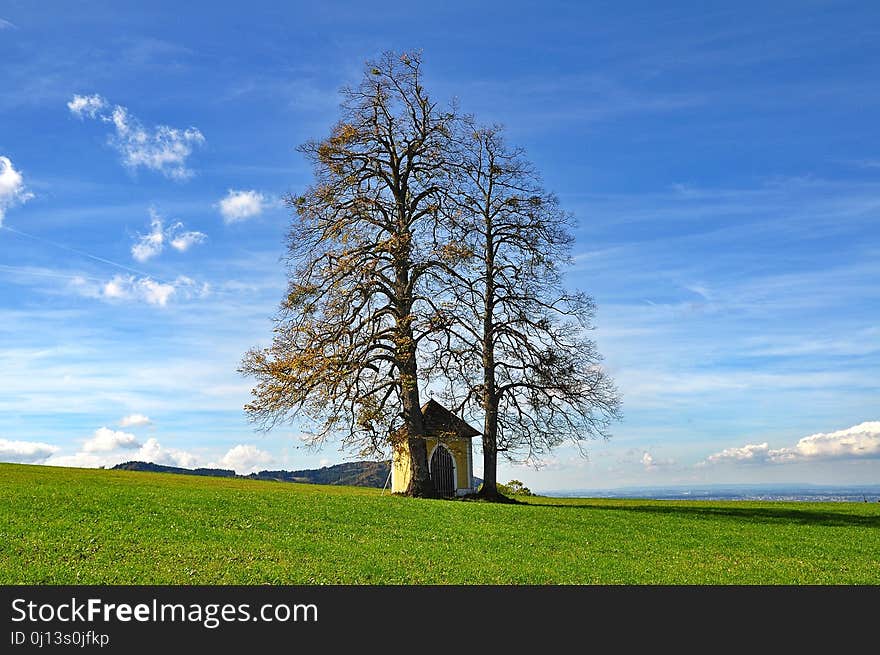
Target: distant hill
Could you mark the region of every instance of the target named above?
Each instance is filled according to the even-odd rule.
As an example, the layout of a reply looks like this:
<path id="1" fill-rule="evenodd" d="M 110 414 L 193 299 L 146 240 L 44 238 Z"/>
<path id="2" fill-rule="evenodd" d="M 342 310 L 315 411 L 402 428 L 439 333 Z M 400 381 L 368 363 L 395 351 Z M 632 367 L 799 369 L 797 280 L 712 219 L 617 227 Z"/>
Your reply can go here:
<path id="1" fill-rule="evenodd" d="M 317 469 L 310 469 L 290 471 L 281 470 L 273 471 L 265 470 L 245 476 L 252 479 L 337 485 L 376 487 L 380 488 L 384 486 L 390 470 L 390 461 L 359 461 L 343 463 Z"/>
<path id="2" fill-rule="evenodd" d="M 203 468 L 189 469 L 185 468 L 161 465 L 147 462 L 137 461 L 130 461 L 111 467 L 115 470 L 124 470 L 154 472 L 193 475 L 221 477 L 238 477 L 234 470 Z"/>
<path id="3" fill-rule="evenodd" d="M 113 469 L 207 476 L 240 478 L 318 484 L 374 487 L 379 488 L 384 486 L 390 470 L 390 461 L 370 461 L 347 462 L 317 469 L 262 471 L 239 477 L 234 470 L 201 468 L 193 469 L 160 465 L 147 462 L 131 461 L 114 466 Z"/>

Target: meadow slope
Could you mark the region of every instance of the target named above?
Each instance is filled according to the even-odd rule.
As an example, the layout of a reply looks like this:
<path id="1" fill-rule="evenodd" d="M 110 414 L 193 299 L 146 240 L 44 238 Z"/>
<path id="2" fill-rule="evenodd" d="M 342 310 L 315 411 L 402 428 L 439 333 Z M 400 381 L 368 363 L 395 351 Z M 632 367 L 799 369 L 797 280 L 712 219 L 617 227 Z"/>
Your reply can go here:
<path id="1" fill-rule="evenodd" d="M 532 498 L 527 505 L 496 505 L 464 501 L 420 500 L 382 495 L 375 489 L 282 483 L 122 471 L 70 469 L 0 463 L 0 584 L 340 584 L 478 583 L 533 584 L 880 584 L 880 504 L 658 501 Z"/>

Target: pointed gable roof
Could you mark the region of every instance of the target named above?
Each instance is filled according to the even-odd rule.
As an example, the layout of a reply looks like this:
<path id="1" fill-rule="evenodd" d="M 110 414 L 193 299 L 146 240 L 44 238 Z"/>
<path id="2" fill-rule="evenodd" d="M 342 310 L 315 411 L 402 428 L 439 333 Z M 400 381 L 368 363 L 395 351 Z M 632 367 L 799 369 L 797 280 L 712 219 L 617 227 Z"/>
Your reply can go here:
<path id="1" fill-rule="evenodd" d="M 460 438 L 472 438 L 481 434 L 480 432 L 434 400 L 430 399 L 422 407 L 426 436 L 436 437 L 440 435 L 453 435 Z"/>

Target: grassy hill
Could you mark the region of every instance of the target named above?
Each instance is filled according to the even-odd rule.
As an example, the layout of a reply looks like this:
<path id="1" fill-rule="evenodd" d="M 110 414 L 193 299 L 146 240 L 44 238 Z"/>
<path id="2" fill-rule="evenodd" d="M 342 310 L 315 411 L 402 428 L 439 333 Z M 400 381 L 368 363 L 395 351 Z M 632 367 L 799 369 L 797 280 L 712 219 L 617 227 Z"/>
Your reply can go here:
<path id="1" fill-rule="evenodd" d="M 509 583 L 688 584 L 880 584 L 880 504 L 657 501 L 529 498 L 528 505 L 493 505 L 469 501 L 418 500 L 391 496 L 369 488 L 271 483 L 262 481 L 107 470 L 89 470 L 0 464 L 0 583 L 109 584 Z"/>

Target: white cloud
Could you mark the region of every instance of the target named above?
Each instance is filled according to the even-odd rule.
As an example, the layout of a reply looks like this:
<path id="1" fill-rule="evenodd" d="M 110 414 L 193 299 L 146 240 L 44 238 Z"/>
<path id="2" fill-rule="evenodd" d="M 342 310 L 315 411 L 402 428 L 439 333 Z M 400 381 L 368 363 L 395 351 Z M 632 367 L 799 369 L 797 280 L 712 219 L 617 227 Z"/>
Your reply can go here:
<path id="1" fill-rule="evenodd" d="M 141 446 L 133 459 L 158 464 L 190 468 L 198 466 L 198 458 L 194 455 L 188 452 L 182 450 L 164 447 L 154 438 L 150 438 Z"/>
<path id="2" fill-rule="evenodd" d="M 737 448 L 729 448 L 708 457 L 705 462 L 709 464 L 732 463 L 786 463 L 848 458 L 880 458 L 880 421 L 862 423 L 845 429 L 827 433 L 818 433 L 800 439 L 794 446 L 771 449 L 768 443 L 750 444 Z"/>
<path id="3" fill-rule="evenodd" d="M 67 103 L 68 109 L 76 116 L 81 119 L 85 116 L 92 118 L 96 118 L 97 114 L 107 107 L 107 102 L 103 97 L 98 94 L 88 96 L 75 94 L 72 100 Z"/>
<path id="4" fill-rule="evenodd" d="M 172 234 L 170 241 L 171 247 L 181 252 L 186 252 L 192 246 L 203 242 L 207 239 L 207 235 L 198 231 L 180 231 L 183 227 L 183 223 L 177 222 L 169 228 Z"/>
<path id="5" fill-rule="evenodd" d="M 0 439 L 0 461 L 6 462 L 27 463 L 35 463 L 46 459 L 59 450 L 57 446 L 39 442 L 15 441 Z"/>
<path id="6" fill-rule="evenodd" d="M 165 228 L 161 216 L 154 209 L 150 209 L 150 231 L 145 234 L 139 234 L 138 239 L 131 249 L 132 257 L 140 262 L 144 262 L 158 255 L 163 251 L 166 242 L 170 244 L 172 248 L 180 252 L 185 252 L 192 246 L 207 240 L 207 235 L 197 231 L 186 231 L 183 223 L 178 221 Z"/>
<path id="7" fill-rule="evenodd" d="M 169 298 L 176 292 L 175 284 L 162 283 L 148 277 L 136 278 L 132 276 L 117 275 L 104 285 L 104 296 L 108 298 L 130 300 L 140 300 L 152 305 L 166 306 Z"/>
<path id="8" fill-rule="evenodd" d="M 750 462 L 755 463 L 768 461 L 770 451 L 768 443 L 765 442 L 761 444 L 748 444 L 742 447 L 727 448 L 720 452 L 709 456 L 706 461 L 712 464 L 728 462 Z"/>
<path id="9" fill-rule="evenodd" d="M 771 457 L 774 461 L 781 462 L 826 459 L 880 457 L 880 421 L 862 423 L 845 429 L 827 433 L 819 433 L 802 438 L 794 447 L 771 451 Z"/>
<path id="10" fill-rule="evenodd" d="M 111 467 L 126 460 L 123 458 L 111 454 L 80 451 L 76 453 L 68 455 L 56 455 L 51 457 L 43 463 L 47 465 L 54 466 L 84 468 L 92 468 Z"/>
<path id="11" fill-rule="evenodd" d="M 113 126 L 114 131 L 110 138 L 110 144 L 116 148 L 122 156 L 123 165 L 133 170 L 143 167 L 161 173 L 170 179 L 183 180 L 192 177 L 193 171 L 187 167 L 187 161 L 195 148 L 205 143 L 205 136 L 195 127 L 181 129 L 163 125 L 147 128 L 122 105 L 114 105 L 111 111 L 108 102 L 99 94 L 89 96 L 74 95 L 67 105 L 71 112 L 78 117 L 88 116 Z"/>
<path id="12" fill-rule="evenodd" d="M 17 204 L 21 204 L 33 198 L 33 194 L 27 191 L 24 185 L 22 174 L 15 169 L 10 159 L 4 156 L 0 156 L 0 225 L 2 225 L 6 210 Z"/>
<path id="13" fill-rule="evenodd" d="M 111 143 L 122 153 L 124 165 L 135 170 L 140 166 L 160 172 L 170 178 L 181 180 L 189 178 L 194 172 L 186 167 L 186 162 L 194 147 L 203 144 L 205 139 L 200 131 L 193 127 L 182 130 L 163 125 L 148 130 L 123 107 L 117 105 L 113 111 L 111 119 L 116 131 Z"/>
<path id="14" fill-rule="evenodd" d="M 137 427 L 149 425 L 152 423 L 150 418 L 142 414 L 136 413 L 123 417 L 119 422 L 120 427 Z"/>
<path id="15" fill-rule="evenodd" d="M 273 458 L 268 452 L 260 450 L 256 447 L 252 445 L 239 444 L 229 450 L 221 459 L 219 463 L 223 468 L 232 469 L 241 474 L 256 472 L 272 462 Z"/>
<path id="16" fill-rule="evenodd" d="M 120 431 L 115 431 L 105 427 L 101 427 L 95 431 L 92 437 L 85 442 L 82 449 L 85 452 L 106 452 L 116 450 L 120 448 L 130 449 L 140 447 L 135 435 Z"/>
<path id="17" fill-rule="evenodd" d="M 17 29 L 15 25 L 12 23 L 8 21 L 1 18 L 0 19 L 0 30 L 11 29 Z"/>
<path id="18" fill-rule="evenodd" d="M 267 201 L 266 197 L 256 191 L 252 190 L 247 191 L 230 189 L 227 195 L 217 203 L 220 212 L 226 223 L 231 223 L 248 219 L 261 214 Z"/>
<path id="19" fill-rule="evenodd" d="M 171 282 L 162 282 L 149 277 L 119 274 L 105 283 L 94 283 L 82 277 L 76 277 L 71 282 L 71 289 L 86 297 L 121 302 L 136 302 L 163 307 L 173 298 L 187 299 L 206 296 L 210 288 L 206 283 L 200 285 L 187 276 L 180 276 Z"/>
<path id="20" fill-rule="evenodd" d="M 712 301 L 713 295 L 710 289 L 704 285 L 696 284 L 692 285 L 687 285 L 683 288 L 699 296 L 703 299 L 707 301 Z"/>
<path id="21" fill-rule="evenodd" d="M 143 461 L 157 464 L 192 468 L 198 466 L 198 458 L 194 454 L 181 450 L 162 446 L 154 437 L 141 444 L 132 435 L 103 428 L 99 428 L 91 439 L 87 440 L 82 449 L 74 454 L 52 456 L 42 462 L 49 465 L 88 468 L 111 467 L 126 461 Z"/>
<path id="22" fill-rule="evenodd" d="M 140 262 L 144 262 L 151 258 L 160 254 L 163 249 L 165 235 L 164 234 L 162 221 L 160 217 L 151 210 L 151 230 L 146 234 L 138 234 L 138 241 L 131 247 L 131 253 L 134 259 Z"/>
<path id="23" fill-rule="evenodd" d="M 645 451 L 642 456 L 640 461 L 645 471 L 650 472 L 657 471 L 661 469 L 666 469 L 675 465 L 675 460 L 671 459 L 658 459 L 649 452 Z"/>

